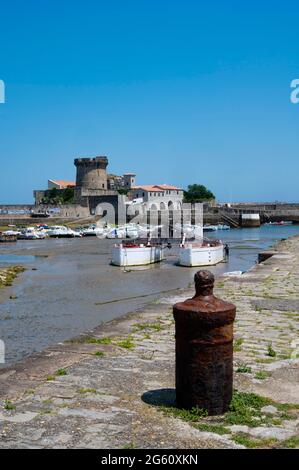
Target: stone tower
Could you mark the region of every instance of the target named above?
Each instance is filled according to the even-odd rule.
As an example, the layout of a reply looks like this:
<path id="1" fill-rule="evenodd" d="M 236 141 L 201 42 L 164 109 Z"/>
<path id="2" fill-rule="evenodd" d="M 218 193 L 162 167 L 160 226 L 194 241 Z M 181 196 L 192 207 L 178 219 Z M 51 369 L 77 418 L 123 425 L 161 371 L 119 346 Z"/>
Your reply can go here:
<path id="1" fill-rule="evenodd" d="M 79 158 L 75 159 L 74 163 L 77 169 L 76 182 L 76 187 L 85 190 L 107 190 L 107 176 L 106 169 L 108 165 L 108 158 L 105 156 L 100 156 L 93 158 Z"/>
<path id="2" fill-rule="evenodd" d="M 130 189 L 135 186 L 136 176 L 136 174 L 132 173 L 127 173 L 123 175 L 124 181 L 124 186 L 126 189 Z"/>

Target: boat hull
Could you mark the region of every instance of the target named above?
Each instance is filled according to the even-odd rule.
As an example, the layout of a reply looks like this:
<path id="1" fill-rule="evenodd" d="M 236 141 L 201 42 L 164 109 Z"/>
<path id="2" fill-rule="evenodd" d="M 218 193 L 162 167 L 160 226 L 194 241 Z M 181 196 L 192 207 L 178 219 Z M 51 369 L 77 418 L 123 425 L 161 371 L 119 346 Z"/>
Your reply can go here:
<path id="1" fill-rule="evenodd" d="M 137 246 L 135 247 L 124 247 L 121 245 L 116 245 L 112 251 L 112 259 L 111 263 L 116 266 L 142 266 L 151 264 L 159 262 L 164 259 L 164 254 L 165 248 L 161 246 L 141 247 Z"/>
<path id="2" fill-rule="evenodd" d="M 209 266 L 218 264 L 224 260 L 224 248 L 222 244 L 217 246 L 213 246 L 209 247 L 205 246 L 195 246 L 190 244 L 180 248 L 179 257 L 179 265 L 184 266 L 190 267 L 203 266 Z"/>

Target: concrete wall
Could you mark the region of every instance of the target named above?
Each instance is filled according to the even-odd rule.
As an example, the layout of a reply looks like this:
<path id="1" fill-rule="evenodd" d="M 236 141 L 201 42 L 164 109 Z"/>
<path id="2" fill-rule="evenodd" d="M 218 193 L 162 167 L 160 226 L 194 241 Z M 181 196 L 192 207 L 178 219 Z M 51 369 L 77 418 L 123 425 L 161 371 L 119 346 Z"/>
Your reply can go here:
<path id="1" fill-rule="evenodd" d="M 15 219 L 27 217 L 30 218 L 32 212 L 42 214 L 46 212 L 50 213 L 50 217 L 73 218 L 82 218 L 90 216 L 89 208 L 82 207 L 82 205 L 70 204 L 68 205 L 0 205 L 0 219 Z"/>

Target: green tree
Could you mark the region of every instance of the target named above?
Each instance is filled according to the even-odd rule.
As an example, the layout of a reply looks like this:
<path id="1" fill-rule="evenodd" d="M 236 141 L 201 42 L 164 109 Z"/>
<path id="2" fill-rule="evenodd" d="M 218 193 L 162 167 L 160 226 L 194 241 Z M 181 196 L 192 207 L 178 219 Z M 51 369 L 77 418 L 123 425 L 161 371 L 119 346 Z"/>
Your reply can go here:
<path id="1" fill-rule="evenodd" d="M 63 192 L 62 197 L 63 203 L 70 204 L 74 202 L 74 189 L 72 188 L 66 188 Z"/>
<path id="2" fill-rule="evenodd" d="M 45 197 L 42 199 L 42 203 L 45 204 L 70 204 L 74 203 L 74 189 L 72 188 L 67 188 L 63 190 L 62 190 L 55 188 L 51 188 L 53 189 L 48 190 Z"/>
<path id="3" fill-rule="evenodd" d="M 127 195 L 129 190 L 125 188 L 120 188 L 117 190 L 118 194 L 123 195 Z"/>
<path id="4" fill-rule="evenodd" d="M 184 202 L 189 203 L 194 203 L 208 201 L 215 199 L 215 195 L 203 185 L 195 184 L 191 184 L 193 185 L 188 185 L 188 187 L 186 191 L 184 191 Z"/>

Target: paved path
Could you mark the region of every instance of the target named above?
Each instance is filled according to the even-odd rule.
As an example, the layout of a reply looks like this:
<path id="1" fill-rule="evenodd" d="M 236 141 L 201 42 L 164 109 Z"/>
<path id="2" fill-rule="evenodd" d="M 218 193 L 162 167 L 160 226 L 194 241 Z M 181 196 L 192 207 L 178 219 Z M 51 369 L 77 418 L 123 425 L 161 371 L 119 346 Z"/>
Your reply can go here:
<path id="1" fill-rule="evenodd" d="M 215 295 L 236 303 L 237 309 L 234 353 L 235 387 L 240 393 L 254 393 L 274 400 L 267 406 L 263 406 L 253 418 L 233 421 L 234 417 L 205 418 L 193 423 L 189 417 L 177 417 L 175 409 L 174 372 L 174 324 L 172 316 L 172 304 L 193 295 L 193 289 L 179 291 L 175 297 L 163 298 L 144 309 L 109 323 L 71 341 L 48 349 L 15 366 L 0 371 L 0 448 L 213 448 L 256 447 L 299 447 L 298 427 L 299 421 L 299 392 L 298 290 L 299 282 L 299 237 L 280 243 L 276 248 L 276 255 L 240 277 L 218 279 Z"/>

